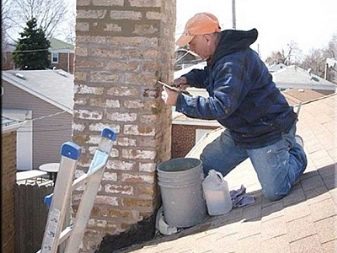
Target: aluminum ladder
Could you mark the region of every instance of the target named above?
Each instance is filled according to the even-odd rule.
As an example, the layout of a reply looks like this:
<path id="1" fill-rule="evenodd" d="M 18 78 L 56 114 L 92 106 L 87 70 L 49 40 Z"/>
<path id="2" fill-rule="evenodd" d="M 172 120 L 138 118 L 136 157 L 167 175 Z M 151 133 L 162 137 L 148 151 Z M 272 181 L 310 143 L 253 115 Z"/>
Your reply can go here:
<path id="1" fill-rule="evenodd" d="M 67 142 L 62 145 L 61 150 L 61 159 L 60 166 L 53 194 L 46 196 L 44 201 L 50 206 L 45 230 L 41 248 L 37 253 L 56 253 L 60 244 L 64 243 L 65 247 L 64 253 L 74 253 L 78 252 L 81 244 L 87 223 L 97 194 L 107 161 L 113 145 L 113 143 L 116 139 L 116 134 L 111 128 L 104 128 L 101 134 L 101 139 L 87 173 L 74 180 L 73 179 L 75 170 L 80 156 L 81 150 L 79 146 L 72 142 Z M 85 187 L 81 198 L 74 222 L 69 226 L 63 229 L 64 222 L 66 214 L 69 210 L 72 191 L 81 186 Z"/>

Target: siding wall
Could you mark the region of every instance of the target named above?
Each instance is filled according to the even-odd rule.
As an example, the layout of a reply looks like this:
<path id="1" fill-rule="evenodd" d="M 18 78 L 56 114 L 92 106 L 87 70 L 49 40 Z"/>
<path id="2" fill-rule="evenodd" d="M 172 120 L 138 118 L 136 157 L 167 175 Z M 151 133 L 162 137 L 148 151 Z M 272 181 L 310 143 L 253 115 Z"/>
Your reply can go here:
<path id="1" fill-rule="evenodd" d="M 2 134 L 1 143 L 1 153 L 2 157 L 1 162 L 1 238 L 1 244 L 2 252 L 10 253 L 14 253 L 15 238 L 14 215 L 14 190 L 16 179 L 16 131 L 13 132 Z"/>
<path id="2" fill-rule="evenodd" d="M 38 168 L 42 163 L 59 162 L 60 160 L 60 148 L 63 143 L 71 140 L 72 126 L 72 115 L 67 112 L 55 116 L 33 121 L 33 168 Z M 4 88 L 4 94 L 2 97 L 2 108 L 7 109 L 21 109 L 32 110 L 32 118 L 38 118 L 63 111 L 62 110 L 41 99 L 34 96 L 14 86 L 7 83 L 6 81 L 2 80 L 2 84 Z"/>
<path id="3" fill-rule="evenodd" d="M 154 233 L 154 220 L 159 198 L 156 176 L 156 165 L 162 161 L 170 158 L 171 108 L 165 107 L 160 95 L 162 87 L 156 83 L 158 79 L 168 82 L 173 81 L 175 10 L 175 0 L 128 0 L 108 1 L 96 0 L 92 1 L 77 0 L 75 70 L 74 129 L 74 141 L 83 147 L 79 168 L 85 171 L 88 167 L 98 142 L 98 136 L 104 126 L 110 126 L 118 132 L 118 138 L 110 157 L 83 242 L 82 252 L 92 252 L 101 249 L 97 252 L 113 252 L 114 246 L 123 246 L 122 239 L 114 241 L 117 236 L 131 230 L 136 231 L 143 235 Z M 124 237 L 125 243 L 131 244 L 138 239 L 135 232 L 132 236 Z M 80 195 L 76 193 L 73 198 L 73 204 L 76 209 Z M 149 230 L 140 225 L 143 221 L 152 223 Z M 76 172 L 81 176 L 81 171 Z"/>

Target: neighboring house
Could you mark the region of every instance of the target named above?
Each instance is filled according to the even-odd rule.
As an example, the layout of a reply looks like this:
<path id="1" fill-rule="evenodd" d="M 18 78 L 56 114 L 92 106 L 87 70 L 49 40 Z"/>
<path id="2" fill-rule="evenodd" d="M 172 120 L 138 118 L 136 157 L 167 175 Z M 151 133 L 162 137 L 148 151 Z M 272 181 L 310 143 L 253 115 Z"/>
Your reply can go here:
<path id="1" fill-rule="evenodd" d="M 16 143 L 17 129 L 21 127 L 22 123 L 2 116 L 1 127 L 2 127 L 1 132 L 2 133 L 1 140 L 1 206 L 1 215 L 2 225 L 1 232 L 2 236 L 1 245 L 2 252 L 14 252 L 15 246 L 15 240 L 14 207 L 15 203 L 14 198 L 14 193 L 16 178 Z"/>
<path id="2" fill-rule="evenodd" d="M 4 46 L 4 48 L 2 50 L 1 64 L 1 68 L 2 70 L 6 70 L 15 69 L 15 65 L 13 60 L 12 53 L 13 53 L 15 49 L 15 45 L 14 45 L 7 43 Z"/>
<path id="3" fill-rule="evenodd" d="M 51 38 L 53 39 L 50 39 L 50 48 L 49 48 L 51 63 L 51 67 L 53 68 L 62 69 L 67 72 L 73 74 L 74 72 L 74 45 L 65 42 L 55 38 Z"/>
<path id="4" fill-rule="evenodd" d="M 277 86 L 280 90 L 292 88 L 290 89 L 308 89 L 320 91 L 322 90 L 327 91 L 331 91 L 332 94 L 336 91 L 337 85 L 322 78 L 314 74 L 312 74 L 310 70 L 305 70 L 295 65 L 291 65 L 281 69 L 272 73 L 273 79 Z"/>
<path id="5" fill-rule="evenodd" d="M 171 157 L 174 158 L 183 157 L 187 155 L 190 151 L 196 144 L 205 134 L 210 132 L 222 126 L 217 121 L 213 120 L 204 120 L 188 118 L 188 117 L 181 113 L 173 112 L 172 117 L 172 132 L 171 136 L 172 140 L 171 149 Z"/>
<path id="6" fill-rule="evenodd" d="M 299 104 L 299 103 L 312 100 L 317 99 L 336 92 L 337 85 L 307 71 L 295 65 L 283 67 L 276 71 L 272 72 L 273 80 L 276 84 L 276 85 L 283 93 L 291 105 Z"/>
<path id="7" fill-rule="evenodd" d="M 74 70 L 74 45 L 65 42 L 55 38 L 51 38 L 50 41 L 50 48 L 48 49 L 49 53 L 50 63 L 51 68 L 61 69 L 69 73 L 73 74 Z M 15 69 L 15 64 L 13 60 L 12 54 L 15 50 L 16 46 L 9 43 L 3 50 L 2 61 L 2 70 L 6 70 Z"/>
<path id="8" fill-rule="evenodd" d="M 275 72 L 279 70 L 287 67 L 285 64 L 281 63 L 277 64 L 273 64 L 269 66 L 267 66 L 270 73 L 271 73 Z"/>
<path id="9" fill-rule="evenodd" d="M 71 140 L 72 127 L 73 101 L 73 75 L 60 70 L 32 70 L 18 71 L 11 70 L 7 71 L 2 71 L 2 86 L 3 90 L 2 99 L 2 116 L 22 122 L 23 126 L 18 130 L 17 143 L 17 170 L 28 170 L 38 168 L 42 163 L 59 162 L 60 158 L 59 150 L 62 144 L 67 141 Z"/>

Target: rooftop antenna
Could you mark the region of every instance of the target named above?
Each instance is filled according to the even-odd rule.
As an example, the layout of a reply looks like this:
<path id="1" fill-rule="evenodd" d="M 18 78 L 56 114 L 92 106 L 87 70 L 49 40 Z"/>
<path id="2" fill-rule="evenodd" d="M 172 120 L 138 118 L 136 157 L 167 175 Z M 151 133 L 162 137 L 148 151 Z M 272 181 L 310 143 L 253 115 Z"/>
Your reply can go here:
<path id="1" fill-rule="evenodd" d="M 232 27 L 235 31 L 236 27 L 236 17 L 235 4 L 235 0 L 232 0 Z"/>

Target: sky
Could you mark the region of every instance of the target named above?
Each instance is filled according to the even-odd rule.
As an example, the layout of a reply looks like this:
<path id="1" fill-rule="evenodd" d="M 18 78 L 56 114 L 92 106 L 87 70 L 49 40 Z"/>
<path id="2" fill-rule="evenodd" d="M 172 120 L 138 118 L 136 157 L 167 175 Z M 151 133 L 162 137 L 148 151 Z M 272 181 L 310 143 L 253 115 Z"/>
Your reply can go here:
<path id="1" fill-rule="evenodd" d="M 307 54 L 313 49 L 321 49 L 327 47 L 329 42 L 332 38 L 333 34 L 337 34 L 337 0 L 235 0 L 236 12 L 236 29 L 243 30 L 247 30 L 255 28 L 259 31 L 259 35 L 258 40 L 251 46 L 255 51 L 259 50 L 262 59 L 266 58 L 274 51 L 286 50 L 289 42 L 293 41 L 297 43 L 299 49 L 301 49 L 303 54 Z M 222 29 L 232 29 L 232 0 L 176 0 L 176 6 L 177 10 L 176 29 L 177 38 L 183 31 L 186 21 L 196 13 L 205 11 L 210 12 L 217 16 Z"/>
<path id="2" fill-rule="evenodd" d="M 256 28 L 259 32 L 259 36 L 256 42 L 252 46 L 253 49 L 259 52 L 262 59 L 266 59 L 274 51 L 286 50 L 288 45 L 291 41 L 296 42 L 303 55 L 307 54 L 313 49 L 321 49 L 327 47 L 329 42 L 332 38 L 333 34 L 337 34 L 337 0 L 235 0 L 236 10 L 236 29 L 245 30 Z M 218 17 L 222 29 L 232 29 L 232 0 L 176 0 L 176 39 L 183 31 L 186 21 L 196 13 L 205 11 L 210 12 Z M 66 0 L 69 7 L 75 9 L 76 0 Z"/>

